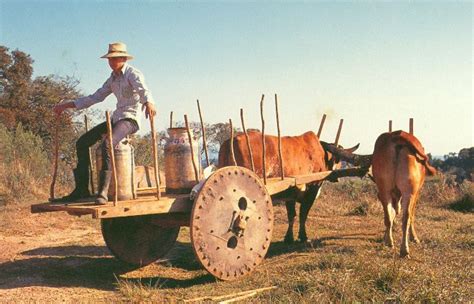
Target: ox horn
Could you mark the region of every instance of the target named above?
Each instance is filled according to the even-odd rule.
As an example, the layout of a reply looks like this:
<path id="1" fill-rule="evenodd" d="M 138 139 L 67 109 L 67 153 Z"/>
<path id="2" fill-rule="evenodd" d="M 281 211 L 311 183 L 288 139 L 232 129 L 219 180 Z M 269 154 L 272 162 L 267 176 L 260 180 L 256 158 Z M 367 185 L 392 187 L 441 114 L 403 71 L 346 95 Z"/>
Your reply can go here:
<path id="1" fill-rule="evenodd" d="M 352 153 L 359 147 L 359 144 L 351 148 L 347 149 L 343 149 L 339 148 L 335 145 L 324 142 L 320 142 L 325 150 L 330 152 L 338 157 L 343 160 L 352 164 L 356 166 L 367 167 L 371 166 L 372 159 L 372 155 L 360 155 Z"/>

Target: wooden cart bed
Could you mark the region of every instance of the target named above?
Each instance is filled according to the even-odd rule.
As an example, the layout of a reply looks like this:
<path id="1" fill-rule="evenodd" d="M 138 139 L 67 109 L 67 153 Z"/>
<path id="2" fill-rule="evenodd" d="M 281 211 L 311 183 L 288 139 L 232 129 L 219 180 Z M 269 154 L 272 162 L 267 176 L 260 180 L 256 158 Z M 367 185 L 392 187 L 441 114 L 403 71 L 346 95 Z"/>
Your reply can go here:
<path id="1" fill-rule="evenodd" d="M 134 200 L 124 201 L 118 201 L 115 207 L 110 201 L 108 206 L 95 205 L 94 201 L 88 201 L 65 203 L 45 203 L 35 204 L 31 206 L 31 213 L 38 213 L 64 211 L 75 216 L 90 215 L 97 219 L 156 214 L 174 213 L 181 212 L 191 212 L 193 201 L 189 198 L 189 194 L 183 194 L 173 195 L 164 193 L 164 186 L 160 189 L 162 193 L 160 201 L 156 196 L 156 189 L 152 188 L 138 189 L 138 198 Z M 363 176 L 367 169 L 355 168 L 337 170 L 320 172 L 304 175 L 281 178 L 268 178 L 266 188 L 270 196 L 286 190 L 291 187 L 306 184 L 312 182 L 341 177 L 352 176 Z"/>

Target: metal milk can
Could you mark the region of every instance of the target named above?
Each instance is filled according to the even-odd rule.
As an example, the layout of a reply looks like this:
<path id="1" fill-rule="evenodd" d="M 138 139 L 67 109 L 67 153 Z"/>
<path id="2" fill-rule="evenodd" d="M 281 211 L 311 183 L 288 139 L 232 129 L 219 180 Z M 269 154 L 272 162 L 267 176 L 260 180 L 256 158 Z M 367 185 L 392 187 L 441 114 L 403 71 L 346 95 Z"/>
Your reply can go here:
<path id="1" fill-rule="evenodd" d="M 117 180 L 117 194 L 118 200 L 130 200 L 136 198 L 135 172 L 134 149 L 127 139 L 123 139 L 115 148 L 114 151 Z M 102 167 L 102 150 L 100 144 L 96 150 L 97 181 L 99 181 L 100 171 Z M 113 198 L 115 191 L 114 180 L 112 177 L 108 192 L 109 199 Z"/>
<path id="2" fill-rule="evenodd" d="M 167 138 L 164 150 L 165 168 L 166 190 L 167 193 L 190 193 L 191 189 L 198 183 L 195 178 L 194 170 L 191 155 L 191 148 L 186 128 L 170 128 L 167 130 L 170 138 Z M 198 176 L 200 176 L 199 146 L 195 138 L 192 138 L 192 146 L 194 155 L 194 159 L 198 170 Z"/>

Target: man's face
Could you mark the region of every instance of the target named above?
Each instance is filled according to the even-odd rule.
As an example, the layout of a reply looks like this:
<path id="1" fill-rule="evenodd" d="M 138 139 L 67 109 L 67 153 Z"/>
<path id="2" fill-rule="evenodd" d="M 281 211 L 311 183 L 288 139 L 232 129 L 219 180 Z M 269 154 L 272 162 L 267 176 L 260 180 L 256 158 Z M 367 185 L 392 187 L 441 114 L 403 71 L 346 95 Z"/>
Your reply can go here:
<path id="1" fill-rule="evenodd" d="M 111 57 L 113 58 L 108 58 L 109 65 L 113 71 L 117 72 L 120 71 L 127 60 L 127 58 L 125 57 Z"/>

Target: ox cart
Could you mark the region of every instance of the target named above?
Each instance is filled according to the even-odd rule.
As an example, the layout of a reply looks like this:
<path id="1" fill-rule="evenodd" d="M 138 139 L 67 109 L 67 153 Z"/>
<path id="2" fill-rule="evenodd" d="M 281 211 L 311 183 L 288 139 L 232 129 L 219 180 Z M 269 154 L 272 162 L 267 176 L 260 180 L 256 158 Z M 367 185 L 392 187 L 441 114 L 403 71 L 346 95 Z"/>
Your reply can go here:
<path id="1" fill-rule="evenodd" d="M 122 261 L 139 267 L 153 263 L 162 257 L 172 248 L 178 237 L 180 227 L 185 226 L 189 227 L 192 247 L 197 259 L 208 272 L 221 280 L 234 280 L 251 272 L 263 261 L 271 243 L 274 220 L 272 197 L 292 187 L 304 185 L 313 182 L 347 176 L 361 176 L 365 174 L 365 169 L 353 168 L 327 171 L 297 176 L 283 176 L 276 178 L 261 178 L 252 170 L 238 166 L 228 166 L 216 170 L 206 179 L 200 180 L 198 192 L 179 194 L 166 193 L 165 187 L 159 185 L 155 188 L 137 189 L 137 196 L 134 200 L 117 201 L 109 205 L 95 205 L 94 201 L 88 201 L 64 203 L 43 203 L 30 206 L 32 213 L 55 212 L 62 211 L 75 216 L 91 215 L 95 219 L 100 219 L 103 237 L 107 246 L 115 257 Z"/>

